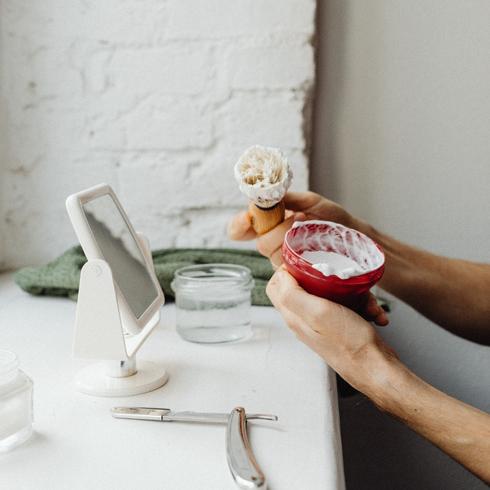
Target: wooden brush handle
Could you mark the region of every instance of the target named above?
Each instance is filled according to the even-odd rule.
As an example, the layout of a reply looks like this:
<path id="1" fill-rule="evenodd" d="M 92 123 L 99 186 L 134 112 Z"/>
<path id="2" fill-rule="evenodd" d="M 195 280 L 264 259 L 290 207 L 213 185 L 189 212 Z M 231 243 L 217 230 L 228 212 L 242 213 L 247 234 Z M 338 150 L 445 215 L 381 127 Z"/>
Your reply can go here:
<path id="1" fill-rule="evenodd" d="M 249 212 L 251 219 L 252 226 L 258 235 L 264 234 L 271 230 L 279 224 L 284 221 L 285 215 L 285 205 L 283 200 L 270 208 L 262 208 L 250 201 L 249 208 Z"/>

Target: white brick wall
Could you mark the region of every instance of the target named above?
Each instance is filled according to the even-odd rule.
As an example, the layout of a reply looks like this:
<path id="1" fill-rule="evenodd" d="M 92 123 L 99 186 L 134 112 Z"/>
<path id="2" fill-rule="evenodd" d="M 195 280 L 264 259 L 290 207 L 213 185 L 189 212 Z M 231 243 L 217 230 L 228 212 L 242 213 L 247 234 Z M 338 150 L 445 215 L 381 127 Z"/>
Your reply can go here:
<path id="1" fill-rule="evenodd" d="M 290 156 L 296 173 L 295 188 L 307 188 L 308 166 L 306 155 L 305 106 L 310 99 L 314 73 L 312 38 L 314 31 L 315 0 L 146 0 L 62 1 L 0 0 L 1 134 L 0 265 L 11 267 L 48 260 L 76 241 L 64 209 L 64 198 L 70 193 L 105 180 L 116 189 L 136 226 L 150 237 L 153 247 L 227 244 L 225 226 L 232 212 L 245 205 L 233 182 L 232 167 L 242 150 L 254 143 L 279 146 Z"/>

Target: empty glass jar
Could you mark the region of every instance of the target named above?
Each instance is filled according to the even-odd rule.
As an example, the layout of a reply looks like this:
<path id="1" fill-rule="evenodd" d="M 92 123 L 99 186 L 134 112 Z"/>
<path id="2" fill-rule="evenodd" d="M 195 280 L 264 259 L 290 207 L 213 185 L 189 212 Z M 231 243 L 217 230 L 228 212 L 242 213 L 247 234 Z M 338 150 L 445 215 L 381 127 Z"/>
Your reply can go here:
<path id="1" fill-rule="evenodd" d="M 6 350 L 0 350 L 0 451 L 7 451 L 19 445 L 28 439 L 32 435 L 33 405 L 32 398 L 33 388 L 33 384 L 31 380 L 24 372 L 20 370 L 18 360 L 15 354 Z"/>
<path id="2" fill-rule="evenodd" d="M 251 336 L 251 291 L 254 285 L 254 281 L 248 268 L 242 266 L 227 264 L 206 264 L 184 267 L 177 270 L 172 283 L 172 287 L 175 293 L 177 330 L 181 337 L 188 341 L 202 343 L 221 343 L 239 340 Z"/>

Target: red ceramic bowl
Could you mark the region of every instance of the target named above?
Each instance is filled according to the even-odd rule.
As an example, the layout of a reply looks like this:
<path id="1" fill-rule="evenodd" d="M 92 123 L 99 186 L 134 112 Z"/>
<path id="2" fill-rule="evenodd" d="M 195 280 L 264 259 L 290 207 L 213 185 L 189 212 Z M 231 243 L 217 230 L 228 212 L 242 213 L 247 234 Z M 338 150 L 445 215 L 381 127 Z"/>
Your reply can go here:
<path id="1" fill-rule="evenodd" d="M 384 271 L 385 256 L 380 246 L 364 234 L 339 224 L 326 221 L 307 221 L 296 223 L 286 234 L 282 248 L 282 254 L 285 266 L 289 272 L 307 292 L 353 308 L 359 307 L 366 298 L 369 289 L 380 280 Z M 300 256 L 304 251 L 322 251 L 339 253 L 356 261 L 366 272 L 346 279 L 342 279 L 335 275 L 326 276 L 314 268 L 311 263 Z"/>

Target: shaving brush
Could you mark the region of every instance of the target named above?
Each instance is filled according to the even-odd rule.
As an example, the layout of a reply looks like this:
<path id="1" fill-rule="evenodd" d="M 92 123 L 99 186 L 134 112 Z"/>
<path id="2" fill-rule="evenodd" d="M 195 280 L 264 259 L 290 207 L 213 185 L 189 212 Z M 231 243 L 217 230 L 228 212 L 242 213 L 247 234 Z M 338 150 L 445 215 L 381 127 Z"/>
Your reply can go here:
<path id="1" fill-rule="evenodd" d="M 236 164 L 234 169 L 235 177 L 243 194 L 249 198 L 249 211 L 253 228 L 258 235 L 266 233 L 285 220 L 285 205 L 283 199 L 291 183 L 292 177 L 292 172 L 288 161 L 279 149 L 256 145 L 247 149 L 242 155 Z"/>

